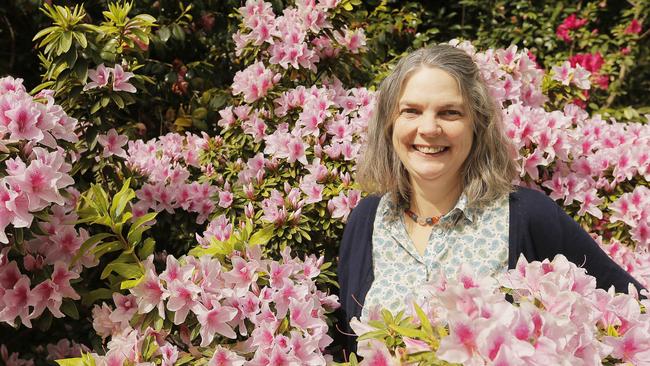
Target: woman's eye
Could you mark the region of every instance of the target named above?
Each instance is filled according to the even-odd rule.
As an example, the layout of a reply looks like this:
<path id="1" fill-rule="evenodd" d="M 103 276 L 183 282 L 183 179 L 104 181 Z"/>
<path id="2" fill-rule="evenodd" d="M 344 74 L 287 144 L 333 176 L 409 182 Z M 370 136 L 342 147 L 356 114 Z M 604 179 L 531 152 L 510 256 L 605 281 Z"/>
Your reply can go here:
<path id="1" fill-rule="evenodd" d="M 462 116 L 462 114 L 460 111 L 456 110 L 445 110 L 444 112 L 443 110 L 441 114 L 443 115 L 455 117 Z"/>
<path id="2" fill-rule="evenodd" d="M 416 114 L 419 112 L 415 109 L 413 108 L 404 108 L 406 109 L 402 109 L 400 113 L 403 114 Z"/>

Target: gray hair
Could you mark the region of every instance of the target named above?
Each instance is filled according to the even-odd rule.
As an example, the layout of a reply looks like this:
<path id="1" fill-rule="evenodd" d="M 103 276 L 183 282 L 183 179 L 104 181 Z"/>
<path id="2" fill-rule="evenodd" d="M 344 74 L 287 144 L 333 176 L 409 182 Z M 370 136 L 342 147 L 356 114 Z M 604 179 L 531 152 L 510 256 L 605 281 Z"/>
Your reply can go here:
<path id="1" fill-rule="evenodd" d="M 394 149 L 392 141 L 393 125 L 398 113 L 398 104 L 405 85 L 411 75 L 422 67 L 436 68 L 445 71 L 457 81 L 464 101 L 469 109 L 473 127 L 473 143 L 469 154 L 461 169 L 462 185 L 470 207 L 477 207 L 487 205 L 513 190 L 512 181 L 517 176 L 517 170 L 511 154 L 512 148 L 506 139 L 503 131 L 500 108 L 491 96 L 475 62 L 465 51 L 447 44 L 440 44 L 417 50 L 402 58 L 389 76 L 384 79 L 379 87 L 376 107 L 368 128 L 367 146 L 357 169 L 357 181 L 366 192 L 376 194 L 391 193 L 395 201 L 404 200 L 408 202 L 411 191 L 411 185 L 408 173 Z"/>

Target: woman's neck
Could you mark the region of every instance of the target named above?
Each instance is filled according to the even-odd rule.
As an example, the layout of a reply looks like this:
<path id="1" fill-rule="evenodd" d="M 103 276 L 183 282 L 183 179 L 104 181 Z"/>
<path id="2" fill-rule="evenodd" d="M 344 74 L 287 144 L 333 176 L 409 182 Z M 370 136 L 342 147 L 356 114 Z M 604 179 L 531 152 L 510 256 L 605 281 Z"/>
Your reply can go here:
<path id="1" fill-rule="evenodd" d="M 416 181 L 411 181 L 412 191 L 410 201 L 410 209 L 416 213 L 419 217 L 430 217 L 443 215 L 450 211 L 456 204 L 462 192 L 462 186 L 459 179 L 435 185 L 427 184 L 422 184 Z"/>

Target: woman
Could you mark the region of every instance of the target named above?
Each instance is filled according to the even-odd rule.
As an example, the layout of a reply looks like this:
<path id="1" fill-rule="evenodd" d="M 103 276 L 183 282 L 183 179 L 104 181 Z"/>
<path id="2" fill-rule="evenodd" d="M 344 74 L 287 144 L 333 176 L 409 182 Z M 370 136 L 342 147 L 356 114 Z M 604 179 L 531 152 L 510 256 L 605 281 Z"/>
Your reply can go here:
<path id="1" fill-rule="evenodd" d="M 353 317 L 365 317 L 370 308 L 378 306 L 394 311 L 406 308 L 408 299 L 418 295 L 418 287 L 439 270 L 454 274 L 462 262 L 468 264 L 482 275 L 492 275 L 514 267 L 521 253 L 530 261 L 549 259 L 560 253 L 596 277 L 599 288 L 608 288 L 612 285 L 620 292 L 626 292 L 630 282 L 640 289 L 641 285 L 609 258 L 586 232 L 547 196 L 534 190 L 513 187 L 511 183 L 517 172 L 501 127 L 500 112 L 491 98 L 475 63 L 465 52 L 450 45 L 438 45 L 416 51 L 402 59 L 380 86 L 376 114 L 369 127 L 367 151 L 358 168 L 357 179 L 366 191 L 375 194 L 362 200 L 350 215 L 341 243 L 338 268 L 342 309 L 346 316 L 341 328 L 349 333 L 349 320 Z"/>

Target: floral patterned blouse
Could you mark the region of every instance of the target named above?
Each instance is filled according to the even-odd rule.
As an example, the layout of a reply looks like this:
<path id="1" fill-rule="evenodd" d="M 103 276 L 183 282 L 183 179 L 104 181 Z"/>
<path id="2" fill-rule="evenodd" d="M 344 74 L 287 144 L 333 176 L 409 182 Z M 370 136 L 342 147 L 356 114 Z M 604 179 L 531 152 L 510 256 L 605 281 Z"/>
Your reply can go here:
<path id="1" fill-rule="evenodd" d="M 380 201 L 374 223 L 372 240 L 373 244 L 373 262 L 374 280 L 367 294 L 362 312 L 362 318 L 367 319 L 369 310 L 376 307 L 385 308 L 393 312 L 405 310 L 410 302 L 425 295 L 417 291 L 441 269 L 447 276 L 454 275 L 463 263 L 475 269 L 479 275 L 491 275 L 506 271 L 508 267 L 509 209 L 508 194 L 490 206 L 479 209 L 467 207 L 467 199 L 463 194 L 454 208 L 440 219 L 434 226 L 423 256 L 419 254 L 407 232 L 403 216 L 404 207 L 398 207 L 392 201 L 389 194 L 385 194 Z"/>

